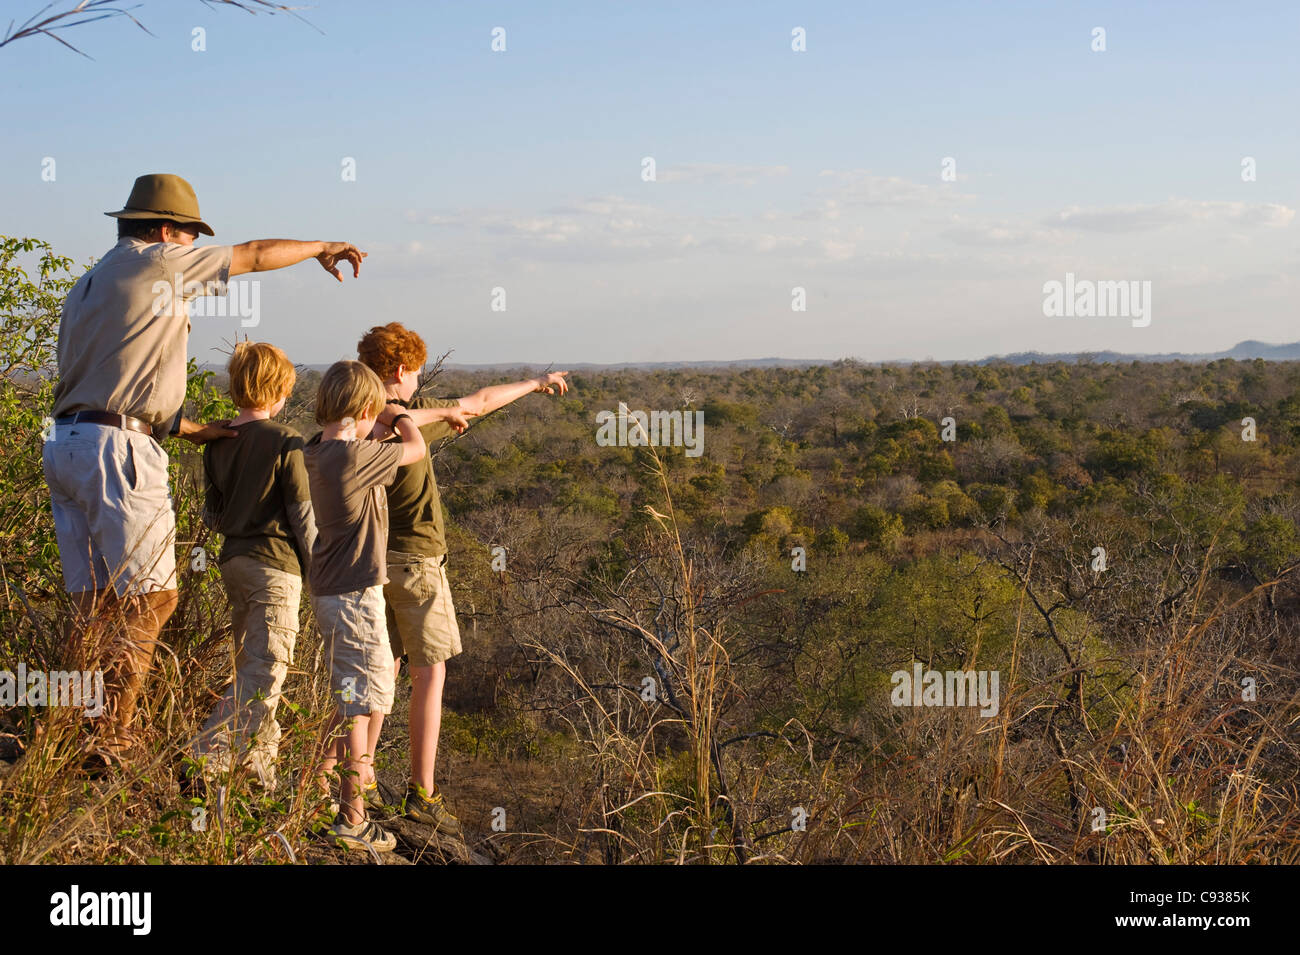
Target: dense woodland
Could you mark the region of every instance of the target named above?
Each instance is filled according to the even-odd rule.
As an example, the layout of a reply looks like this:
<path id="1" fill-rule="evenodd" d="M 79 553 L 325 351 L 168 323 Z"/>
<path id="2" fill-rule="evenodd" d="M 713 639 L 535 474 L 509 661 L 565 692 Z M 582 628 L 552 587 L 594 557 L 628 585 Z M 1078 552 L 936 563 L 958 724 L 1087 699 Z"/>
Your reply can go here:
<path id="1" fill-rule="evenodd" d="M 1297 563 L 1300 559 L 1300 365 L 1262 362 L 879 365 L 847 360 L 807 368 L 576 372 L 568 397 L 529 396 L 432 449 L 448 521 L 449 570 L 467 652 L 450 663 L 439 782 L 479 852 L 502 862 L 1297 862 Z M 0 728 L 28 758 L 0 765 L 0 861 L 306 861 L 329 855 L 312 839 L 310 797 L 295 785 L 270 795 L 235 777 L 209 828 L 195 832 L 174 771 L 231 664 L 223 595 L 214 562 L 182 573 L 182 603 L 146 695 L 147 755 L 132 772 L 89 784 L 68 761 L 77 717 L 28 709 L 0 709 Z M 36 243 L 0 246 L 0 405 L 7 445 L 0 462 L 0 667 L 56 667 L 65 608 L 39 452 L 60 293 L 77 270 Z M 314 732 L 327 711 L 319 642 L 307 606 L 285 714 L 287 779 L 311 764 Z M 598 445 L 596 415 L 622 403 L 632 409 L 703 411 L 703 451 Z M 968 706 L 894 706 L 891 675 L 917 664 L 934 671 L 998 671 L 1001 700 L 993 716 Z M 199 524 L 198 452 L 170 441 L 181 556 L 214 545 Z M 429 368 L 425 393 L 453 397 L 526 371 L 468 372 Z M 400 705 L 381 744 L 381 776 L 399 786 L 407 767 Z M 191 417 L 229 414 L 217 375 L 191 376 Z M 309 435 L 317 371 L 303 372 L 285 418 Z M 416 326 L 436 352 L 451 348 L 434 315 Z"/>

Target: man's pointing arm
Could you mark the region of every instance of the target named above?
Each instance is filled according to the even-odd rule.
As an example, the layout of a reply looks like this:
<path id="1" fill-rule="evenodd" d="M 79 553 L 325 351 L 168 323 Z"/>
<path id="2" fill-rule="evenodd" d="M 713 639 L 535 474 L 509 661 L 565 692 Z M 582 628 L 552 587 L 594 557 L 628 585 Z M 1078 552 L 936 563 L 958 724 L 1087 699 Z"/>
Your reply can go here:
<path id="1" fill-rule="evenodd" d="M 358 277 L 361 260 L 368 255 L 349 243 L 337 242 L 303 241 L 280 239 L 262 239 L 233 246 L 230 271 L 231 276 L 253 272 L 271 271 L 291 266 L 310 258 L 316 258 L 325 270 L 342 282 L 342 276 L 338 267 L 343 261 L 352 265 L 354 277 Z"/>

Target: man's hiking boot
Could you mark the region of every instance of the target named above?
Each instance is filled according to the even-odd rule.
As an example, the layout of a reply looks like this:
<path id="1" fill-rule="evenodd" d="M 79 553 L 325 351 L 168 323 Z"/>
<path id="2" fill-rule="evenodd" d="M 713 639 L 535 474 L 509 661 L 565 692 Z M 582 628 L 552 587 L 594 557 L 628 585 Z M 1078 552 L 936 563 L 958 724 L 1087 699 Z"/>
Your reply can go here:
<path id="1" fill-rule="evenodd" d="M 123 768 L 131 752 L 131 745 L 129 741 L 119 737 L 98 738 L 92 737 L 81 745 L 79 752 L 81 772 L 91 779 L 100 779 L 114 771 Z"/>
<path id="2" fill-rule="evenodd" d="M 80 764 L 80 772 L 90 780 L 100 780 L 108 775 L 119 764 L 109 756 L 100 752 L 90 752 L 83 757 Z"/>
<path id="3" fill-rule="evenodd" d="M 336 848 L 352 850 L 365 850 L 368 846 L 378 852 L 390 852 L 396 848 L 396 837 L 367 818 L 354 825 L 349 825 L 344 814 L 339 813 L 326 835 Z"/>
<path id="4" fill-rule="evenodd" d="M 422 787 L 412 784 L 408 789 L 403 806 L 404 815 L 411 820 L 435 827 L 442 834 L 459 837 L 462 833 L 458 819 L 448 809 L 436 784 L 431 794 L 426 795 Z"/>
<path id="5" fill-rule="evenodd" d="M 23 755 L 26 749 L 25 744 L 21 737 L 14 733 L 0 732 L 0 760 L 13 762 Z"/>

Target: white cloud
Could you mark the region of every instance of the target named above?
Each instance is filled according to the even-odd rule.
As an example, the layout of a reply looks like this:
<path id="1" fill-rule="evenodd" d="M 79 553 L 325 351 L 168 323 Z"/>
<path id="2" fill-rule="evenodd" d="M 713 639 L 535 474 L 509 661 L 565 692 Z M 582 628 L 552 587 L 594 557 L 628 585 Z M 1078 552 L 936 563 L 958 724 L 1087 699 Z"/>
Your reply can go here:
<path id="1" fill-rule="evenodd" d="M 834 199 L 824 199 L 819 206 L 796 214 L 793 218 L 797 221 L 811 221 L 834 220 L 839 219 L 842 213 L 841 203 Z"/>
<path id="2" fill-rule="evenodd" d="M 1079 230 L 1115 233 L 1145 231 L 1193 223 L 1219 223 L 1245 227 L 1285 227 L 1295 218 L 1295 210 L 1280 204 L 1178 199 L 1170 199 L 1160 203 L 1090 208 L 1071 206 L 1049 217 L 1046 221 L 1050 225 Z"/>
<path id="3" fill-rule="evenodd" d="M 949 185 L 920 183 L 896 177 L 875 175 L 868 170 L 857 169 L 840 171 L 824 169 L 819 176 L 834 181 L 834 186 L 821 191 L 829 196 L 828 204 L 837 209 L 840 205 L 892 206 L 897 205 L 933 205 L 971 200 L 973 196 L 958 192 Z"/>
<path id="4" fill-rule="evenodd" d="M 951 220 L 952 224 L 942 233 L 945 238 L 959 245 L 979 247 L 1005 248 L 1032 245 L 1036 246 L 1065 244 L 1073 241 L 1073 235 L 1060 229 L 1047 229 L 1001 220 L 972 221 L 954 215 Z"/>
<path id="5" fill-rule="evenodd" d="M 719 163 L 704 163 L 697 162 L 672 165 L 661 169 L 656 177 L 660 183 L 698 183 L 752 186 L 763 180 L 789 175 L 789 167 Z"/>
<path id="6" fill-rule="evenodd" d="M 825 239 L 819 243 L 828 260 L 835 262 L 844 261 L 850 259 L 856 254 L 856 243 Z"/>
<path id="7" fill-rule="evenodd" d="M 805 237 L 756 233 L 732 233 L 713 237 L 701 243 L 705 246 L 733 253 L 756 253 L 760 254 L 787 249 L 795 249 L 804 246 L 808 241 Z"/>

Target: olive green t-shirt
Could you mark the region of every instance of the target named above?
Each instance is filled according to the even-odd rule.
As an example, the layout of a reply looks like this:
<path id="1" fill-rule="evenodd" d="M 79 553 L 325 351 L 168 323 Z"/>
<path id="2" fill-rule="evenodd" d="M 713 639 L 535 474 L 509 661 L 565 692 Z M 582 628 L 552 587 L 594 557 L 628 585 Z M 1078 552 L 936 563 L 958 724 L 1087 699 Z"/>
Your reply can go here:
<path id="1" fill-rule="evenodd" d="M 403 453 L 401 444 L 362 440 L 322 440 L 318 433 L 306 444 L 304 455 L 317 531 L 309 573 L 309 587 L 314 595 L 323 596 L 354 592 L 387 582 L 386 557 L 388 519 L 385 486 L 394 482 Z"/>
<path id="2" fill-rule="evenodd" d="M 419 462 L 398 468 L 397 477 L 388 490 L 389 522 L 389 550 L 437 558 L 447 552 L 442 507 L 430 456 L 426 454 Z M 435 443 L 455 433 L 446 422 L 434 422 L 419 429 L 431 452 L 436 449 Z M 411 409 L 454 407 L 460 405 L 457 399 L 417 398 L 408 403 Z"/>
<path id="3" fill-rule="evenodd" d="M 278 570 L 300 576 L 302 572 L 297 540 L 288 515 L 291 506 L 310 499 L 301 435 L 291 427 L 269 419 L 252 421 L 232 427 L 240 437 L 215 439 L 204 445 L 205 509 L 212 517 L 213 527 L 225 536 L 219 559 L 222 563 L 236 556 L 248 556 Z"/>

